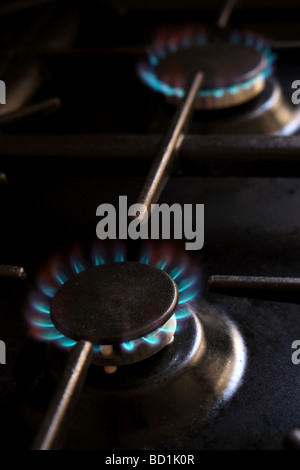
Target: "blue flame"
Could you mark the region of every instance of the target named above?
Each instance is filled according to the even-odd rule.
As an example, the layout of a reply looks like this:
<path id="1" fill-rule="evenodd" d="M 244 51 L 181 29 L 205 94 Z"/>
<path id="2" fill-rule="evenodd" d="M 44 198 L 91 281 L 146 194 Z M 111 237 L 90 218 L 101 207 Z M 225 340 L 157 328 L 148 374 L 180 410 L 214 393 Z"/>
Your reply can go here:
<path id="1" fill-rule="evenodd" d="M 196 299 L 201 292 L 200 272 L 198 268 L 194 269 L 191 265 L 188 259 L 182 259 L 179 264 L 175 256 L 169 254 L 168 256 L 160 256 L 158 260 L 154 262 L 155 254 L 148 248 L 144 248 L 140 257 L 140 261 L 154 266 L 167 272 L 177 284 L 179 295 L 178 306 L 175 312 L 176 320 L 181 320 L 191 315 L 191 311 L 186 307 L 184 305 Z M 180 327 L 180 322 L 177 322 L 176 331 L 178 331 Z M 164 327 L 159 330 L 168 332 Z"/>
<path id="2" fill-rule="evenodd" d="M 61 284 L 59 285 L 63 285 L 69 278 L 65 273 L 57 271 L 56 269 L 54 272 L 54 274 L 57 281 Z"/>
<path id="3" fill-rule="evenodd" d="M 135 349 L 135 345 L 136 345 L 135 341 L 132 340 L 132 341 L 125 343 L 127 342 L 123 342 L 122 344 L 123 348 L 124 348 L 128 351 L 131 351 Z"/>
<path id="4" fill-rule="evenodd" d="M 105 264 L 104 258 L 100 255 L 98 256 L 96 256 L 95 261 L 95 266 L 99 266 L 100 265 Z"/>
<path id="5" fill-rule="evenodd" d="M 191 314 L 190 310 L 188 308 L 180 307 L 182 308 L 178 308 L 175 314 L 177 320 L 178 320 L 189 317 Z"/>
<path id="6" fill-rule="evenodd" d="M 71 264 L 76 274 L 78 274 L 86 269 L 86 266 L 84 265 L 84 261 L 80 259 L 81 258 L 77 255 L 74 255 L 74 253 L 71 257 Z"/>
<path id="7" fill-rule="evenodd" d="M 184 270 L 184 266 L 182 265 L 183 266 L 178 266 L 171 270 L 169 274 L 170 274 L 173 279 L 174 280 L 175 280 L 182 274 Z"/>
<path id="8" fill-rule="evenodd" d="M 42 277 L 38 280 L 36 291 L 31 294 L 29 301 L 29 308 L 26 314 L 26 318 L 30 327 L 31 334 L 37 339 L 51 341 L 61 348 L 69 348 L 75 345 L 77 341 L 66 337 L 57 330 L 52 321 L 50 315 L 50 304 L 52 299 L 59 288 L 73 276 L 90 267 L 111 262 L 122 262 L 126 260 L 124 247 L 120 247 L 111 254 L 103 251 L 102 247 L 95 245 L 92 250 L 89 256 L 86 258 L 77 251 L 71 254 L 68 262 L 64 266 L 54 263 L 50 265 L 52 274 L 51 279 Z M 148 248 L 142 252 L 138 262 L 149 264 L 166 271 L 178 285 L 179 297 L 179 306 L 175 314 L 176 319 L 184 318 L 190 313 L 181 305 L 192 300 L 199 294 L 199 276 L 190 271 L 187 261 L 178 262 L 173 255 L 164 255 L 157 258 Z M 139 344 L 146 343 L 152 345 L 156 345 L 161 339 L 159 333 L 170 333 L 178 327 L 168 323 L 155 332 L 133 341 L 124 342 L 120 345 L 124 350 L 129 352 L 134 350 Z M 93 345 L 94 353 L 101 353 L 101 345 Z"/>
<path id="9" fill-rule="evenodd" d="M 149 61 L 150 63 L 153 67 L 157 66 L 159 62 L 158 58 L 154 55 L 150 55 L 149 57 Z"/>
<path id="10" fill-rule="evenodd" d="M 64 336 L 64 335 L 59 332 L 54 326 L 45 328 L 44 329 L 43 331 L 40 331 L 40 339 L 51 341 L 60 340 L 65 337 Z"/>
<path id="11" fill-rule="evenodd" d="M 69 348 L 73 346 L 77 343 L 76 341 L 71 339 L 64 336 L 57 340 L 57 343 L 60 347 L 65 348 Z"/>
<path id="12" fill-rule="evenodd" d="M 150 254 L 146 252 L 144 253 L 140 256 L 139 262 L 141 263 L 148 264 L 149 264 L 150 260 Z"/>
<path id="13" fill-rule="evenodd" d="M 50 315 L 50 307 L 49 303 L 45 303 L 45 302 L 40 300 L 36 300 L 32 302 L 32 307 L 38 311 L 42 313 L 45 313 Z"/>
<path id="14" fill-rule="evenodd" d="M 104 258 L 103 258 L 101 254 L 96 254 L 95 257 L 94 262 L 95 266 L 99 266 L 100 265 L 105 264 Z"/>
<path id="15" fill-rule="evenodd" d="M 196 38 L 196 43 L 198 46 L 202 46 L 206 44 L 207 43 L 207 39 L 205 35 L 201 35 Z"/>
<path id="16" fill-rule="evenodd" d="M 150 344 L 155 345 L 159 343 L 159 338 L 157 334 L 156 333 L 152 333 L 144 337 L 141 338 L 146 342 Z"/>
<path id="17" fill-rule="evenodd" d="M 195 282 L 195 280 L 196 280 L 194 276 L 190 276 L 192 277 L 186 278 L 178 282 L 178 289 L 179 293 L 187 289 L 192 286 Z"/>
<path id="18" fill-rule="evenodd" d="M 93 266 L 98 266 L 104 264 L 105 264 L 105 260 L 104 256 L 103 251 L 99 246 L 95 245 L 92 250 L 91 257 L 91 261 Z"/>
<path id="19" fill-rule="evenodd" d="M 182 48 L 189 48 L 192 46 L 204 46 L 208 41 L 207 35 L 202 32 L 200 32 L 193 37 L 191 33 L 186 33 L 182 36 L 179 44 L 174 44 L 172 39 L 170 38 L 168 43 L 163 47 L 151 52 L 148 57 L 147 62 L 143 62 L 138 64 L 137 72 L 140 78 L 144 83 L 155 91 L 162 93 L 167 96 L 175 96 L 179 98 L 183 97 L 185 93 L 184 89 L 179 87 L 171 86 L 159 79 L 156 73 L 156 68 L 161 60 L 169 53 L 173 53 Z M 221 98 L 225 93 L 233 94 L 237 94 L 240 89 L 249 89 L 256 83 L 263 81 L 271 75 L 273 71 L 273 64 L 276 58 L 265 40 L 257 37 L 250 33 L 244 34 L 234 31 L 229 38 L 229 43 L 233 45 L 241 45 L 249 48 L 253 48 L 260 52 L 266 60 L 266 65 L 264 70 L 255 77 L 245 81 L 237 85 L 215 89 L 200 89 L 198 93 L 198 97 L 210 97 Z"/>
<path id="20" fill-rule="evenodd" d="M 162 270 L 164 270 L 168 262 L 168 260 L 164 258 L 162 258 L 154 265 L 158 268 Z"/>
<path id="21" fill-rule="evenodd" d="M 88 260 L 77 250 L 72 253 L 68 262 L 63 266 L 56 262 L 50 263 L 52 275 L 51 279 L 42 276 L 38 281 L 36 291 L 30 295 L 29 304 L 29 308 L 26 312 L 26 317 L 31 335 L 37 339 L 51 341 L 61 348 L 70 348 L 78 342 L 68 338 L 56 329 L 50 317 L 50 304 L 51 300 L 55 295 L 58 289 L 63 285 L 74 275 L 76 275 L 88 268 L 88 267 L 97 266 L 106 262 L 103 254 L 102 247 L 95 244 Z M 125 257 L 124 250 L 120 247 L 111 257 L 107 262 L 120 261 L 124 261 Z M 95 351 L 100 352 L 100 346 L 95 345 Z"/>
<path id="22" fill-rule="evenodd" d="M 35 320 L 35 325 L 41 327 L 48 327 L 52 328 L 53 326 L 52 320 L 50 319 L 50 315 L 49 317 L 41 317 Z"/>
<path id="23" fill-rule="evenodd" d="M 168 257 L 164 256 L 160 257 L 154 264 L 153 259 L 153 255 L 149 250 L 145 249 L 142 253 L 140 257 L 140 261 L 149 264 L 153 264 L 154 266 L 167 272 L 177 284 L 179 295 L 179 299 L 178 304 L 181 305 L 186 302 L 189 302 L 196 298 L 200 293 L 199 271 L 191 275 L 187 266 L 186 265 L 187 263 L 183 261 L 182 264 L 174 265 L 174 260 L 168 260 Z M 187 274 L 183 273 L 187 272 Z"/>
<path id="24" fill-rule="evenodd" d="M 117 262 L 124 262 L 124 253 L 122 251 L 118 251 L 115 256 L 115 257 L 114 261 Z"/>
<path id="25" fill-rule="evenodd" d="M 167 334 L 169 340 L 174 335 L 177 330 L 177 325 L 178 327 L 177 321 L 175 313 L 164 325 L 153 332 L 147 335 L 132 341 L 128 342 L 121 343 L 121 348 L 126 351 L 131 352 L 135 350 L 140 346 L 146 343 L 151 346 L 158 345 L 162 344 L 165 340 Z"/>
<path id="26" fill-rule="evenodd" d="M 39 287 L 40 287 L 41 292 L 45 294 L 47 297 L 52 298 L 53 298 L 58 288 L 50 285 L 45 285 L 41 283 L 40 283 Z"/>
<path id="27" fill-rule="evenodd" d="M 158 328 L 158 331 L 169 333 L 171 333 L 173 330 L 171 326 L 165 325 L 164 327 Z"/>
<path id="28" fill-rule="evenodd" d="M 199 290 L 197 289 L 193 289 L 195 290 L 188 290 L 185 292 L 179 294 L 179 299 L 178 304 L 181 305 L 184 303 L 192 301 L 199 293 Z"/>

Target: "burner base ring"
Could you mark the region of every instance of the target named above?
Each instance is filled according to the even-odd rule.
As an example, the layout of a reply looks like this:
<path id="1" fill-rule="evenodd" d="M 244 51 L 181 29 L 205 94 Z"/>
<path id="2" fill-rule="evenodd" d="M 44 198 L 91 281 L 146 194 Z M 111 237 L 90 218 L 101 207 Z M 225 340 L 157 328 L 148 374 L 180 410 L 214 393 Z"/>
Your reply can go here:
<path id="1" fill-rule="evenodd" d="M 116 449 L 172 448 L 177 437 L 191 433 L 194 425 L 199 430 L 199 424 L 213 414 L 234 394 L 241 382 L 246 363 L 246 348 L 237 327 L 222 313 L 202 300 L 195 306 L 189 306 L 190 315 L 178 320 L 178 328 L 174 337 L 174 341 L 152 357 L 131 365 L 119 367 L 115 374 L 107 376 L 101 367 L 94 365 L 90 368 L 80 402 L 75 412 L 73 425 L 66 443 L 66 448 L 72 448 L 72 442 L 81 442 L 81 449 L 101 448 L 106 449 Z M 56 348 L 51 353 L 55 355 L 64 353 Z"/>

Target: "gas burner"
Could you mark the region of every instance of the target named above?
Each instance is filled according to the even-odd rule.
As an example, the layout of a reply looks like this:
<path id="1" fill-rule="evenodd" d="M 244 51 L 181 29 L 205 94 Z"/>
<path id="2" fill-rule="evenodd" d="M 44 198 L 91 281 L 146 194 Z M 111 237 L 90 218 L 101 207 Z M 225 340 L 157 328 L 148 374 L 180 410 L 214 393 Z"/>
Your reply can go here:
<path id="1" fill-rule="evenodd" d="M 78 247 L 72 251 L 68 259 L 63 261 L 54 256 L 39 276 L 38 288 L 31 292 L 25 316 L 29 326 L 29 333 L 36 339 L 53 343 L 61 348 L 70 348 L 81 340 L 91 341 L 94 349 L 94 363 L 103 365 L 106 372 L 114 372 L 118 365 L 130 364 L 154 354 L 172 341 L 177 327 L 177 321 L 186 316 L 184 308 L 186 303 L 196 297 L 199 292 L 199 273 L 190 264 L 185 256 L 174 258 L 172 250 L 166 249 L 162 254 L 154 253 L 148 247 L 143 249 L 138 261 L 125 261 L 125 251 L 123 247 L 116 249 L 111 253 L 96 243 L 88 255 L 84 256 Z"/>
<path id="2" fill-rule="evenodd" d="M 165 35 L 163 40 L 156 40 L 155 44 L 146 62 L 139 63 L 138 72 L 143 82 L 155 90 L 164 94 L 169 102 L 175 104 L 184 96 L 188 79 L 198 71 L 204 72 L 204 79 L 195 104 L 196 109 L 217 109 L 231 107 L 247 102 L 257 96 L 264 88 L 266 78 L 271 74 L 274 58 L 265 40 L 250 34 L 233 33 L 228 38 L 212 37 L 200 30 L 186 28 L 177 34 L 174 42 L 174 32 Z"/>
<path id="3" fill-rule="evenodd" d="M 200 289 L 200 277 L 185 255 L 180 256 L 170 249 L 143 249 L 138 261 L 125 261 L 125 255 L 119 252 L 115 257 L 120 260 L 106 263 L 107 253 L 96 247 L 92 248 L 94 266 L 87 266 L 86 259 L 72 253 L 70 257 L 73 274 L 65 267 L 58 269 L 56 263 L 52 261 L 39 280 L 39 290 L 31 296 L 27 319 L 38 339 L 51 339 L 62 348 L 47 349 L 49 362 L 53 364 L 53 375 L 59 380 L 57 365 L 65 347 L 82 341 L 93 344 L 94 353 L 87 377 L 87 387 L 83 390 L 82 401 L 88 400 L 90 413 L 80 416 L 80 435 L 89 436 L 89 444 L 83 439 L 83 448 L 92 448 L 95 444 L 94 438 L 106 448 L 114 447 L 105 430 L 114 425 L 115 408 L 121 411 L 113 435 L 117 437 L 119 449 L 128 447 L 132 441 L 132 432 L 136 446 L 143 448 L 144 442 L 150 445 L 176 438 L 180 434 L 192 429 L 192 423 L 197 415 L 197 426 L 209 413 L 231 397 L 241 383 L 246 364 L 246 350 L 243 339 L 234 323 L 224 314 L 198 296 Z M 105 421 L 101 427 L 95 426 L 94 418 L 106 409 Z M 113 394 L 113 407 L 108 405 Z M 82 408 L 78 405 L 79 415 Z"/>
<path id="4" fill-rule="evenodd" d="M 166 272 L 145 264 L 129 261 L 121 263 L 112 263 L 90 268 L 73 277 L 62 286 L 53 298 L 51 306 L 51 317 L 56 327 L 67 336 L 76 340 L 84 339 L 96 344 L 110 344 L 133 340 L 151 333 L 166 323 L 174 312 L 178 301 L 178 290 L 174 281 Z"/>
<path id="5" fill-rule="evenodd" d="M 174 314 L 178 301 L 178 289 L 174 280 L 164 271 L 146 264 L 127 261 L 100 265 L 86 270 L 74 276 L 61 287 L 55 295 L 51 304 L 51 318 L 56 328 L 66 336 L 78 341 L 82 339 L 89 341 L 96 345 L 100 345 L 102 360 L 97 361 L 107 365 L 118 365 L 143 359 L 157 352 L 171 341 L 176 328 L 176 320 Z"/>

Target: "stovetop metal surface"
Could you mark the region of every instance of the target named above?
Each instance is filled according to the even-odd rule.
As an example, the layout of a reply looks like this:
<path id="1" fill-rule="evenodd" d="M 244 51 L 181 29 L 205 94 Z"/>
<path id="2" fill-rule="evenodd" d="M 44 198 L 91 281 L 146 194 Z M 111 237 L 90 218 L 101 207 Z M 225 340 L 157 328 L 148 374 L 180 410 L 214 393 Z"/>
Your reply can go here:
<path id="1" fill-rule="evenodd" d="M 88 178 L 68 177 L 70 178 L 44 180 L 38 191 L 39 197 L 25 191 L 29 180 L 12 183 L 4 189 L 14 209 L 4 215 L 7 224 L 15 235 L 4 238 L 5 245 L 14 247 L 13 251 L 8 250 L 4 258 L 30 267 L 27 280 L 23 282 L 12 280 L 2 281 L 1 296 L 2 337 L 7 345 L 7 364 L 2 370 L 2 415 L 6 423 L 3 439 L 4 447 L 29 446 L 55 385 L 55 374 L 49 372 L 46 346 L 27 338 L 21 307 L 35 278 L 35 269 L 55 247 L 69 242 L 94 226 L 94 207 L 99 197 L 114 199 L 115 190 L 121 194 L 128 186 L 123 179 L 108 181 L 98 177 Z M 294 294 L 278 302 L 271 299 L 248 298 L 209 293 L 205 286 L 202 297 L 230 317 L 238 326 L 247 346 L 248 360 L 243 382 L 234 397 L 190 434 L 181 435 L 173 442 L 165 442 L 163 447 L 184 449 L 263 448 L 282 448 L 285 434 L 297 425 L 299 374 L 297 365 L 292 363 L 292 343 L 299 338 L 298 301 Z M 209 276 L 216 273 L 221 274 L 279 276 L 298 276 L 299 233 L 299 191 L 297 179 L 281 179 L 175 178 L 169 181 L 163 200 L 172 201 L 180 188 L 180 199 L 185 202 L 191 197 L 204 202 L 207 215 L 205 229 L 205 248 L 193 255 L 203 272 L 204 287 Z M 73 426 L 66 445 L 71 448 L 78 443 L 82 430 L 81 418 L 88 410 L 90 392 L 87 386 L 78 405 Z M 100 440 L 87 438 L 82 441 L 83 448 L 105 448 Z M 106 445 L 118 448 L 118 436 L 111 436 Z M 46 205 L 52 188 L 55 194 L 51 199 L 51 209 Z M 65 359 L 60 358 L 56 364 L 60 372 Z M 85 436 L 98 435 L 95 431 L 86 429 Z M 63 197 L 67 184 L 69 199 Z M 105 184 L 109 183 L 113 189 L 111 194 Z M 293 216 L 286 215 L 293 205 Z M 138 372 L 145 374 L 146 364 Z M 142 179 L 134 180 L 137 188 Z M 224 195 L 220 204 L 218 194 Z M 29 225 L 31 229 L 19 229 Z M 131 444 L 134 449 L 134 436 Z"/>
<path id="2" fill-rule="evenodd" d="M 135 72 L 136 61 L 157 24 L 158 13 L 148 14 L 147 21 L 141 12 L 103 10 L 113 25 L 113 29 L 86 28 L 91 14 L 83 7 L 82 28 L 74 46 L 62 52 L 43 50 L 36 54 L 51 71 L 51 80 L 34 96 L 37 101 L 58 95 L 62 103 L 61 109 L 41 119 L 32 114 L 30 119 L 5 123 L 0 139 L 3 143 L 0 169 L 8 176 L 8 184 L 0 185 L 1 215 L 1 264 L 25 266 L 27 280 L 8 279 L 0 281 L 0 339 L 5 342 L 7 363 L 0 366 L 1 449 L 26 449 L 30 447 L 41 423 L 66 361 L 67 355 L 29 337 L 23 314 L 27 298 L 40 268 L 54 251 L 70 247 L 75 240 L 87 243 L 95 236 L 97 206 L 104 201 L 117 205 L 119 195 L 126 195 L 132 204 L 143 185 L 151 158 L 173 112 L 173 107 L 141 84 Z M 272 168 L 272 141 L 258 151 L 271 156 L 258 172 L 248 156 L 246 175 L 241 164 L 218 167 L 218 157 L 211 166 L 206 156 L 206 168 L 193 173 L 188 167 L 172 175 L 159 200 L 171 204 L 201 203 L 205 205 L 205 240 L 203 250 L 187 253 L 200 268 L 203 300 L 230 318 L 238 328 L 247 348 L 247 362 L 242 382 L 233 396 L 198 423 L 196 415 L 185 433 L 173 429 L 169 438 L 156 442 L 156 430 L 148 430 L 143 444 L 133 428 L 128 439 L 120 439 L 121 420 L 130 412 L 114 406 L 114 394 L 104 411 L 98 397 L 99 377 L 92 367 L 73 415 L 63 448 L 102 449 L 283 449 L 285 435 L 300 423 L 299 384 L 299 366 L 292 363 L 292 343 L 300 338 L 299 303 L 297 292 L 249 294 L 235 292 L 231 295 L 209 291 L 207 283 L 209 277 L 216 274 L 233 275 L 298 277 L 300 249 L 300 189 L 297 171 L 299 162 L 291 154 L 289 142 L 293 142 L 296 154 L 299 144 L 296 137 L 281 137 L 280 146 L 287 150 L 287 163 L 284 162 L 284 150 L 280 150 L 279 166 L 289 177 Z M 300 77 L 300 72 L 292 48 L 281 52 L 278 65 L 285 92 L 289 96 L 291 82 Z M 168 352 L 162 350 L 154 356 L 130 367 L 132 376 L 139 379 L 141 387 L 146 387 L 150 376 L 159 360 L 161 369 L 168 363 Z M 280 19 L 274 12 L 274 23 L 264 16 L 259 25 L 276 40 L 295 40 L 297 30 L 286 11 L 287 22 L 292 27 L 284 32 L 275 26 Z M 129 169 L 121 136 L 128 142 L 136 135 L 153 146 L 139 158 L 131 160 Z M 109 144 L 95 158 L 88 136 L 104 135 Z M 121 143 L 118 151 L 113 149 L 110 164 L 104 150 L 115 140 Z M 238 23 L 246 15 L 241 8 L 233 21 Z M 101 370 L 100 377 L 106 385 L 111 378 Z M 9 17 L 6 35 L 16 18 Z M 169 14 L 161 13 L 159 22 L 164 23 Z M 192 124 L 190 138 L 199 136 Z M 207 11 L 206 20 L 214 18 L 214 12 Z M 173 12 L 172 21 L 178 21 L 179 12 Z M 72 158 L 72 149 L 77 149 L 76 158 Z M 229 165 L 232 146 L 227 152 Z M 190 15 L 188 11 L 183 14 L 188 21 Z M 100 422 L 102 417 L 107 427 Z"/>

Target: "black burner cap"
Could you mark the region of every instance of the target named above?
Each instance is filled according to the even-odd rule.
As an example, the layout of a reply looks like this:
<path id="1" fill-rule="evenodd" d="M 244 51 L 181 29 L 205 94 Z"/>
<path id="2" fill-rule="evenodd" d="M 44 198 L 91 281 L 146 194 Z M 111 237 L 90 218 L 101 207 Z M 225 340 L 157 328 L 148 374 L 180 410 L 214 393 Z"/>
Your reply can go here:
<path id="1" fill-rule="evenodd" d="M 88 269 L 74 276 L 61 287 L 53 299 L 51 307 L 51 318 L 57 329 L 66 336 L 75 340 L 85 339 L 95 344 L 109 344 L 125 342 L 144 336 L 152 332 L 167 322 L 174 312 L 178 301 L 178 292 L 176 284 L 166 272 L 143 263 L 133 262 L 118 262 L 102 265 Z"/>
<path id="2" fill-rule="evenodd" d="M 183 78 L 185 87 L 187 79 L 197 71 L 203 71 L 204 75 L 204 80 L 201 88 L 211 90 L 238 85 L 246 81 L 256 77 L 266 68 L 266 60 L 261 52 L 251 48 L 240 45 L 235 45 L 223 43 L 209 43 L 204 46 L 192 46 L 186 49 L 180 49 L 175 53 L 166 55 L 165 59 L 161 59 L 157 67 L 156 72 L 159 78 L 161 77 L 164 82 L 174 85 L 173 80 L 179 77 Z"/>

